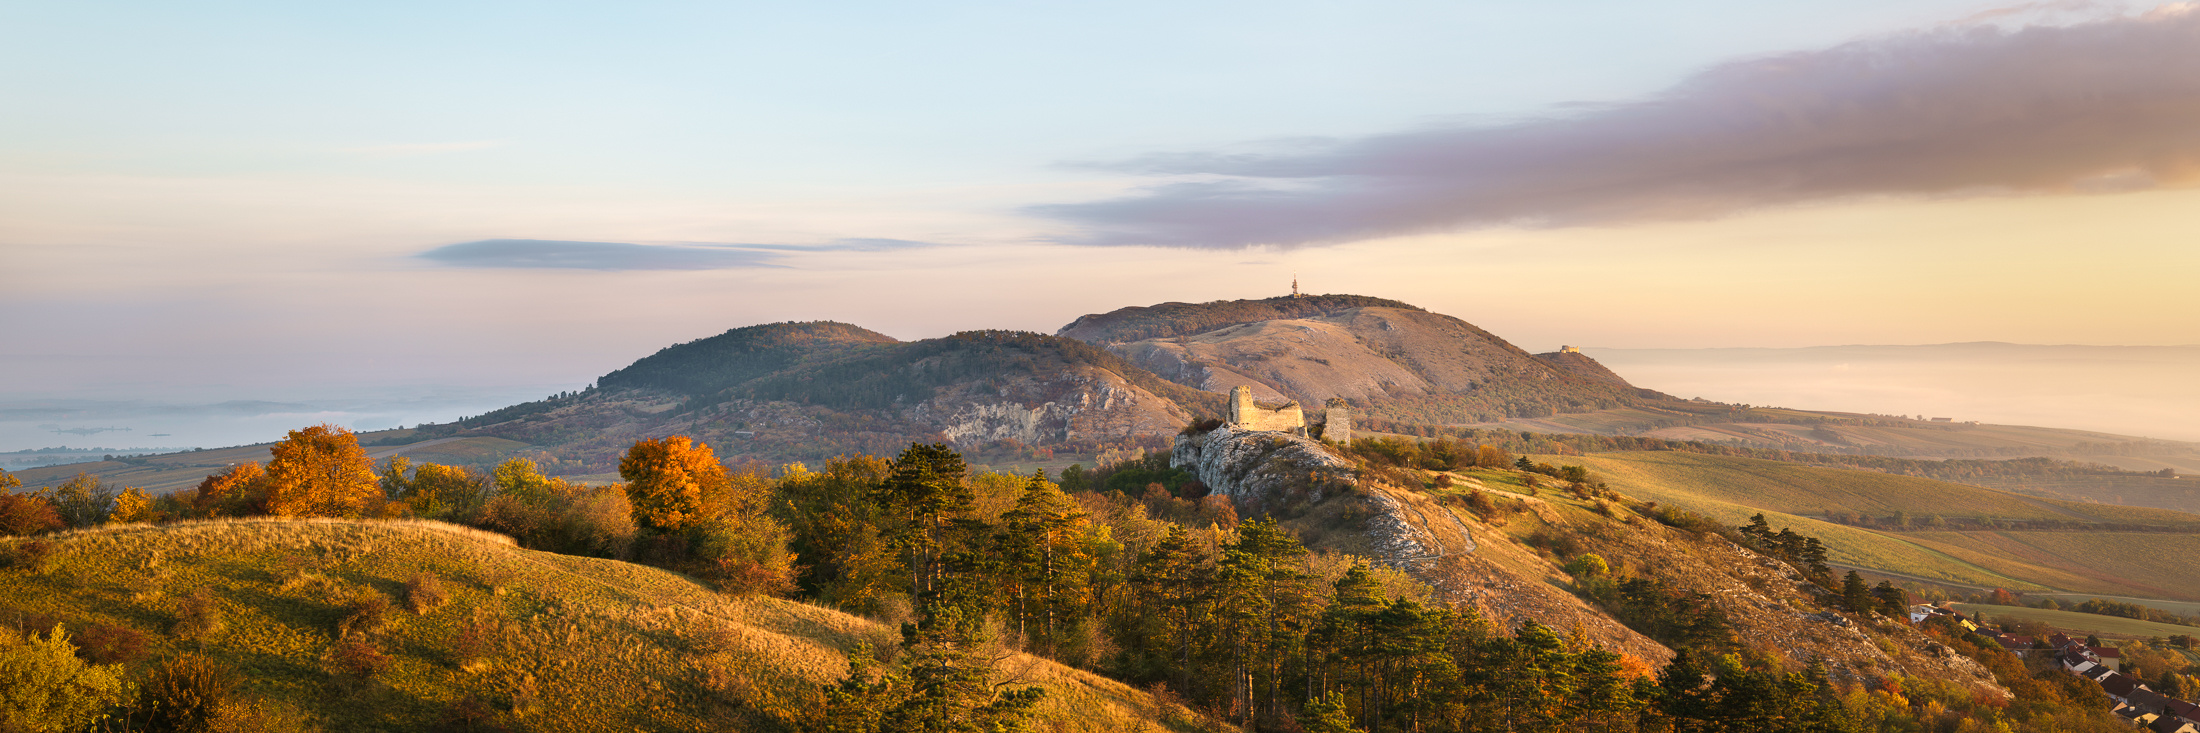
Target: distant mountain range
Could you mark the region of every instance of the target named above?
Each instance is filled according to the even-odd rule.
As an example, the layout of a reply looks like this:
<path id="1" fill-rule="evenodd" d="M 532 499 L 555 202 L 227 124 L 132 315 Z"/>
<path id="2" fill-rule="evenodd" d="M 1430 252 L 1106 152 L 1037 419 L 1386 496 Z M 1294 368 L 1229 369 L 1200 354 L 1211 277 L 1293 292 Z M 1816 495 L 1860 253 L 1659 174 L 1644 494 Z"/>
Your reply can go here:
<path id="1" fill-rule="evenodd" d="M 1534 355 L 1464 321 L 1399 302 L 1349 294 L 1131 307 L 1078 318 L 1055 334 L 976 330 L 908 343 L 847 323 L 791 322 L 744 327 L 670 347 L 602 377 L 592 389 L 409 432 L 407 438 L 486 435 L 527 442 L 589 467 L 603 467 L 635 439 L 675 433 L 695 435 L 734 455 L 771 460 L 814 460 L 851 452 L 889 453 L 912 441 L 945 440 L 967 450 L 1002 445 L 1014 450 L 1095 452 L 1113 446 L 1160 445 L 1189 421 L 1220 416 L 1228 390 L 1243 383 L 1267 400 L 1290 399 L 1313 407 L 1340 399 L 1374 420 L 1416 424 L 1470 424 L 1629 407 L 1686 409 L 1688 404 L 1662 393 L 1634 388 L 1583 354 Z"/>

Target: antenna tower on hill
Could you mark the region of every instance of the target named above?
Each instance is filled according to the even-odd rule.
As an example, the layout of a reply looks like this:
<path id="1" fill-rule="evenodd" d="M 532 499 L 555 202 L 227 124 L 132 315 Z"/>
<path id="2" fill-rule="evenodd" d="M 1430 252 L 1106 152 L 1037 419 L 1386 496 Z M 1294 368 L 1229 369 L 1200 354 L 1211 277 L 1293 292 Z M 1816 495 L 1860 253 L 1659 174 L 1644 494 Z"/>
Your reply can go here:
<path id="1" fill-rule="evenodd" d="M 1295 274 L 1292 283 L 1292 291 L 1291 298 L 1299 298 L 1303 297 L 1299 291 L 1299 286 Z"/>

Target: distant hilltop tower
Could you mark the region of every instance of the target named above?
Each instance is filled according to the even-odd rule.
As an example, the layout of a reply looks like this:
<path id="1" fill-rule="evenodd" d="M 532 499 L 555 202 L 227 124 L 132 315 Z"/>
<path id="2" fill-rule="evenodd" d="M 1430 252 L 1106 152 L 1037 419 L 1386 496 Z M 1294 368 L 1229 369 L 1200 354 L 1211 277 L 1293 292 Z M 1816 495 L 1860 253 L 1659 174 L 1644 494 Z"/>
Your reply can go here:
<path id="1" fill-rule="evenodd" d="M 1291 298 L 1301 298 L 1305 297 L 1300 292 L 1298 282 L 1294 273 L 1294 277 L 1292 281 L 1292 289 Z"/>

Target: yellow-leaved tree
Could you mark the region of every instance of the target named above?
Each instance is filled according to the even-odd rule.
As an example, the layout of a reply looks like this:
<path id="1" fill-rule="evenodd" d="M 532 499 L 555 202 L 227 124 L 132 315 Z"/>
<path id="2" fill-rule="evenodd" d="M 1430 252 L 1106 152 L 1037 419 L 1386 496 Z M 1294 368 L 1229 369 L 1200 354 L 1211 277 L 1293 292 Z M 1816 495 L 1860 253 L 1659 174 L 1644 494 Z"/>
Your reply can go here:
<path id="1" fill-rule="evenodd" d="M 154 506 L 154 498 L 141 489 L 134 487 L 127 487 L 122 493 L 116 496 L 113 509 L 108 518 L 109 523 L 148 523 L 158 521 L 160 517 Z"/>
<path id="2" fill-rule="evenodd" d="M 377 476 L 373 473 L 371 463 L 352 432 L 342 427 L 325 424 L 289 432 L 287 438 L 272 448 L 273 457 L 267 466 L 265 512 L 278 516 L 359 516 L 378 506 L 382 498 Z"/>
<path id="3" fill-rule="evenodd" d="M 208 476 L 197 487 L 193 507 L 198 514 L 211 517 L 226 516 L 239 516 L 261 513 L 260 503 L 264 498 L 267 480 L 261 465 L 255 460 L 233 466 L 224 472 Z"/>
<path id="4" fill-rule="evenodd" d="M 698 443 L 685 436 L 671 436 L 661 439 L 639 441 L 621 459 L 619 473 L 628 483 L 626 490 L 636 524 L 642 527 L 667 532 L 683 531 L 713 516 L 728 485 L 726 471 L 707 444 Z"/>

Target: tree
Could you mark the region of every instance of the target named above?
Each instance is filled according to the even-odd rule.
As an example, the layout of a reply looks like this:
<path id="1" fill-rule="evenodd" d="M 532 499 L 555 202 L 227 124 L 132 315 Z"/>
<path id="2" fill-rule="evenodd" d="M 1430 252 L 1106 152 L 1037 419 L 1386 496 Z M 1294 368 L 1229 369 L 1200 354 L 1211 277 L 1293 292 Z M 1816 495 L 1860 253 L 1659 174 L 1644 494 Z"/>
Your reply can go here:
<path id="1" fill-rule="evenodd" d="M 964 481 L 968 469 L 962 457 L 944 443 L 936 444 L 913 444 L 897 457 L 888 476 L 878 487 L 877 502 L 884 516 L 891 541 L 902 551 L 911 579 L 911 590 L 923 601 L 937 590 L 942 576 L 943 534 L 952 519 L 971 510 L 975 497 Z"/>
<path id="2" fill-rule="evenodd" d="M 289 432 L 287 438 L 270 449 L 273 456 L 266 468 L 265 512 L 277 516 L 331 516 L 358 517 L 381 504 L 380 485 L 369 460 L 352 432 L 339 426 L 324 424 Z"/>
<path id="3" fill-rule="evenodd" d="M 128 487 L 114 499 L 114 508 L 107 520 L 113 523 L 147 523 L 156 521 L 158 517 L 153 507 L 154 499 L 140 488 Z"/>
<path id="4" fill-rule="evenodd" d="M 97 475 L 81 472 L 63 484 L 33 493 L 50 502 L 64 523 L 73 528 L 96 526 L 106 521 L 111 512 L 116 492 L 112 486 L 103 484 Z"/>
<path id="5" fill-rule="evenodd" d="M 675 435 L 660 439 L 639 441 L 630 448 L 620 462 L 619 473 L 628 483 L 627 494 L 632 504 L 635 523 L 645 528 L 666 532 L 684 530 L 712 516 L 727 487 L 726 472 L 709 447 L 684 436 Z"/>
<path id="6" fill-rule="evenodd" d="M 1852 613 L 1863 614 L 1870 612 L 1875 604 L 1869 587 L 1857 572 L 1852 570 L 1845 575 L 1842 582 L 1841 595 L 1845 608 Z"/>
<path id="7" fill-rule="evenodd" d="M 1906 592 L 1896 586 L 1890 581 L 1883 581 L 1873 588 L 1872 593 L 1877 601 L 1876 607 L 1879 612 L 1892 618 L 1901 619 L 1907 618 L 1908 610 L 1908 600 Z"/>
<path id="8" fill-rule="evenodd" d="M 0 535 L 31 535 L 62 529 L 65 524 L 51 502 L 44 497 L 34 493 L 17 493 L 12 490 L 21 485 L 19 479 L 0 470 Z"/>
<path id="9" fill-rule="evenodd" d="M 416 517 L 437 518 L 463 514 L 479 507 L 485 499 L 488 482 L 486 478 L 467 468 L 428 463 L 419 465 L 408 480 L 403 481 L 395 498 L 405 503 Z M 392 483 L 390 474 L 385 473 L 383 480 L 385 488 Z M 391 468 L 402 468 L 394 464 Z"/>
<path id="10" fill-rule="evenodd" d="M 225 471 L 208 476 L 197 486 L 193 505 L 194 511 L 207 516 L 239 516 L 263 513 L 268 483 L 267 476 L 258 462 L 254 461 L 235 465 Z"/>
<path id="11" fill-rule="evenodd" d="M 995 536 L 996 552 L 1001 562 L 1006 594 L 1012 603 L 1012 622 L 1027 641 L 1027 648 L 1051 656 L 1056 654 L 1062 625 L 1082 615 L 1091 560 L 1080 547 L 1087 516 L 1041 472 L 1032 475 L 1014 509 L 1002 515 L 1001 531 Z"/>

